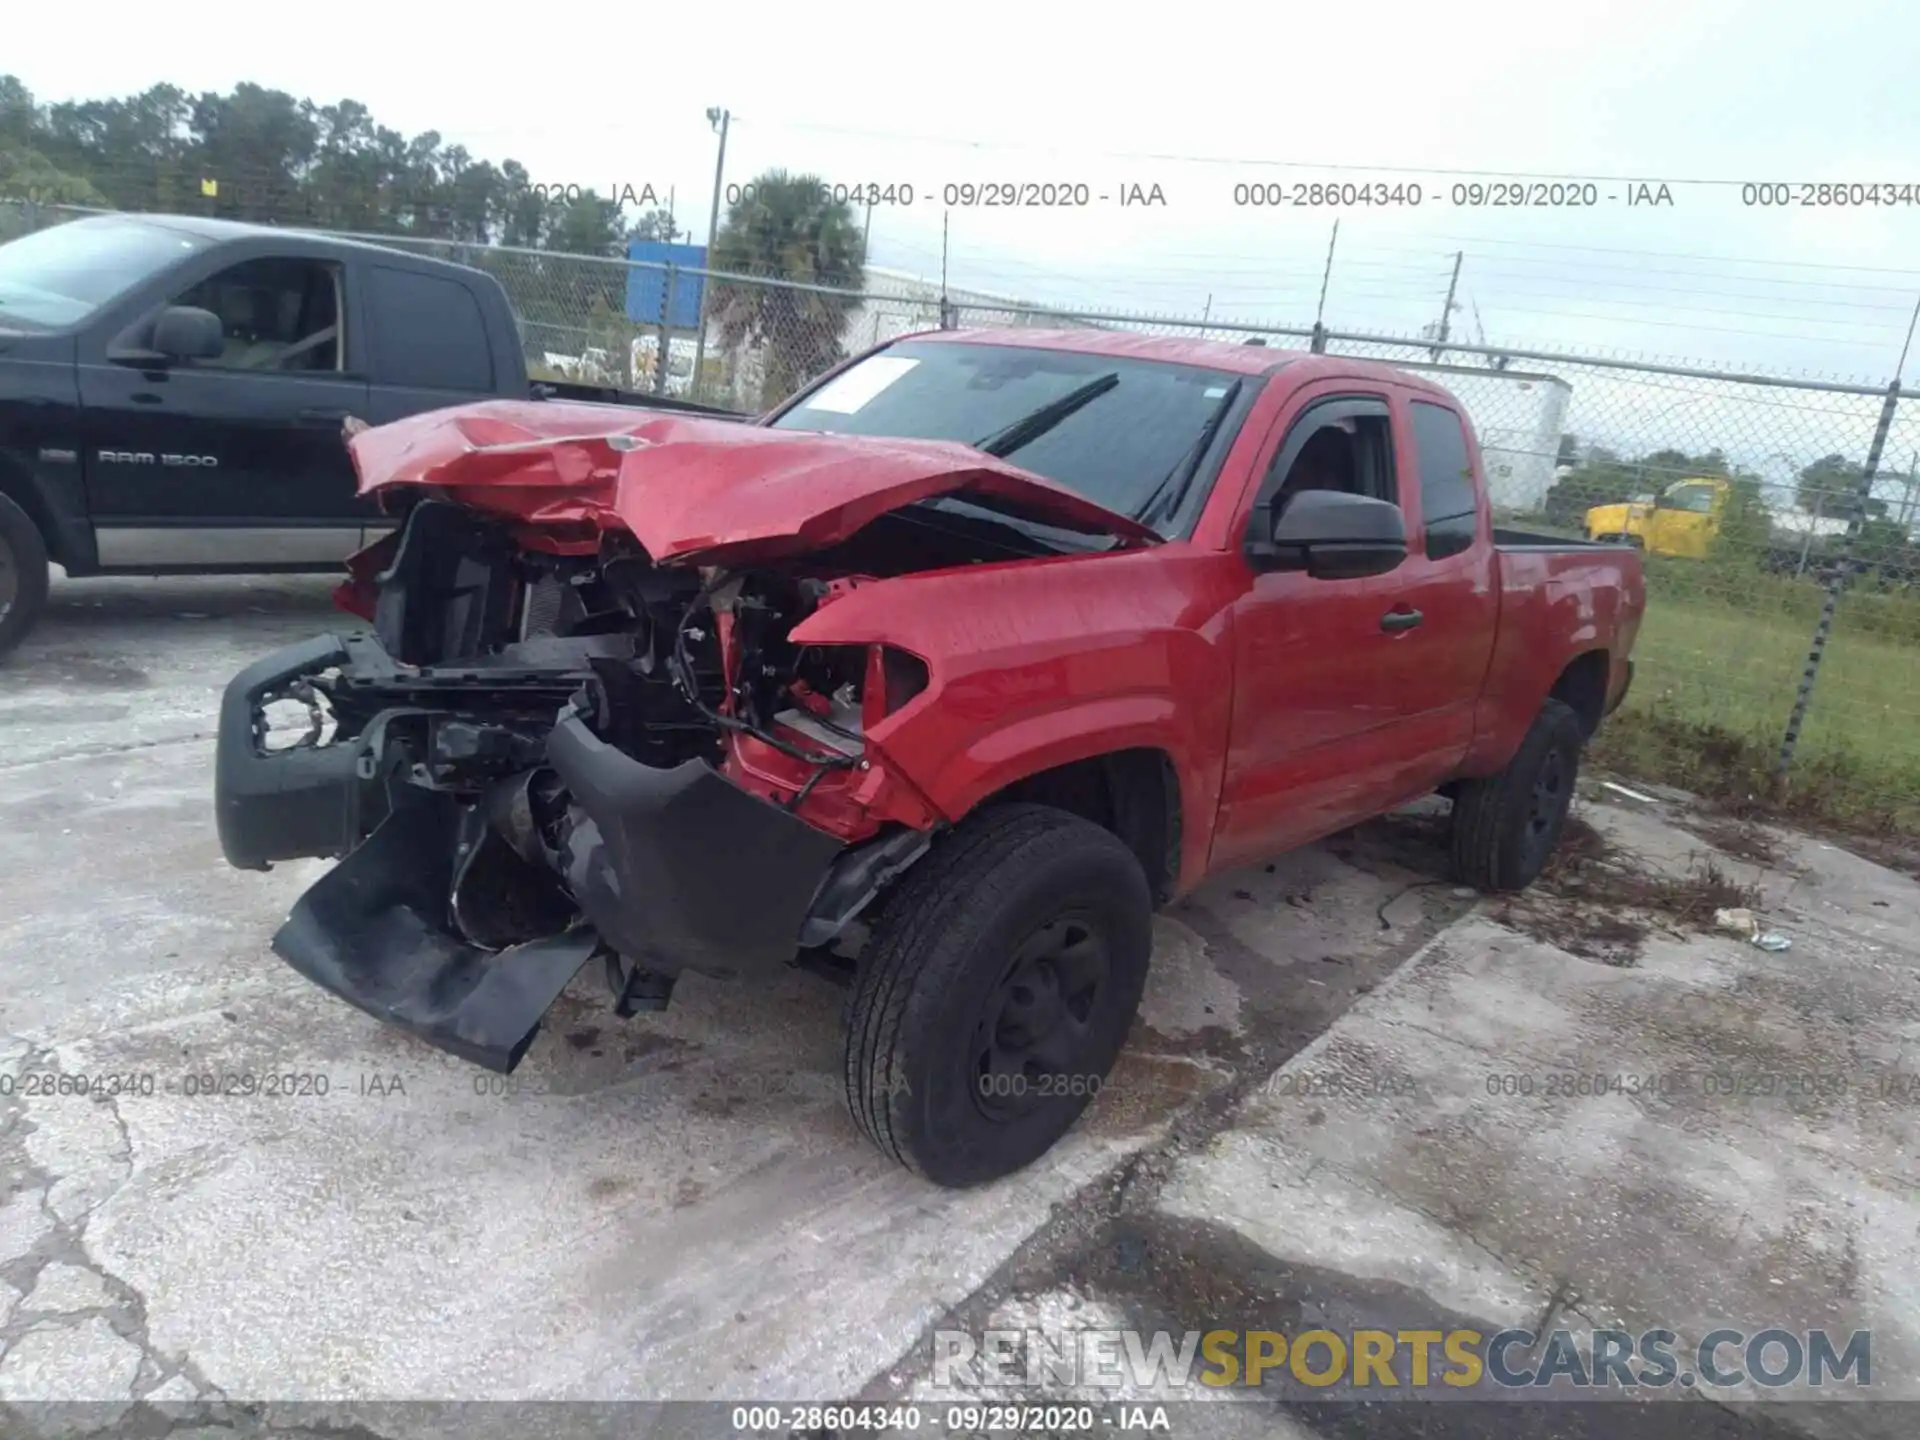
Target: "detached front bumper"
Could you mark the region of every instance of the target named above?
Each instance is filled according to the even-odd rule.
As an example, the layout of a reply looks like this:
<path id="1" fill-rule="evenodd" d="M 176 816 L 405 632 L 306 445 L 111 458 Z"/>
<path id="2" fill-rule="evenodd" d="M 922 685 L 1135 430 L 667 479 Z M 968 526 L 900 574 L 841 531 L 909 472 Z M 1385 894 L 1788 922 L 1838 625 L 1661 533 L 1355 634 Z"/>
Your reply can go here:
<path id="1" fill-rule="evenodd" d="M 279 650 L 243 670 L 226 686 L 219 712 L 215 778 L 215 810 L 222 849 L 229 864 L 240 869 L 267 870 L 276 859 L 344 855 L 373 825 L 362 822 L 361 800 L 378 796 L 378 789 L 359 783 L 355 768 L 360 748 L 350 743 L 263 753 L 262 705 L 294 683 L 335 666 L 375 667 L 387 657 L 377 643 L 326 635 Z"/>
<path id="2" fill-rule="evenodd" d="M 844 906 L 848 877 L 874 868 L 867 855 L 746 791 L 700 760 L 665 769 L 643 764 L 600 739 L 570 705 L 557 710 L 541 766 L 559 779 L 558 846 L 544 865 L 502 827 L 499 795 L 526 772 L 475 792 L 419 783 L 419 757 L 393 736 L 460 709 L 457 677 L 477 694 L 498 683 L 499 671 L 442 671 L 431 706 L 423 704 L 417 672 L 398 668 L 376 640 L 327 636 L 275 652 L 235 677 L 222 700 L 216 762 L 216 808 L 221 844 L 230 865 L 251 870 L 299 856 L 344 857 L 294 905 L 272 946 L 297 971 L 356 1006 L 466 1059 L 503 1073 L 516 1067 L 554 1000 L 588 959 L 612 952 L 636 972 L 744 977 L 774 973 L 791 961 L 817 904 Z M 344 741 L 270 752 L 263 749 L 262 705 L 303 679 L 331 669 L 395 688 L 394 704 Z M 529 911 L 543 917 L 541 933 L 476 943 L 469 906 L 511 915 L 524 929 Z M 500 894 L 529 897 L 525 905 L 501 907 Z"/>

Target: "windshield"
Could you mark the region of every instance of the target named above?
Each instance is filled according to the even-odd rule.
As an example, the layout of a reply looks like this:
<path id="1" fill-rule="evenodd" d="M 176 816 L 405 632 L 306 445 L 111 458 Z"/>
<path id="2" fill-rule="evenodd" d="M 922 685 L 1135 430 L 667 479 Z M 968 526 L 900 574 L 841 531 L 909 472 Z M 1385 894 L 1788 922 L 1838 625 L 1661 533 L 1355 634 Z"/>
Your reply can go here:
<path id="1" fill-rule="evenodd" d="M 1137 517 L 1151 501 L 1155 514 L 1146 517 L 1163 535 L 1183 534 L 1206 496 L 1209 468 L 1225 453 L 1256 388 L 1250 380 L 1234 390 L 1239 374 L 1186 365 L 1009 345 L 907 341 L 863 359 L 771 423 L 775 428 L 955 441 L 984 448 L 1117 512 Z M 1167 497 L 1182 496 L 1172 513 L 1159 513 Z M 1191 484 L 1178 481 L 1190 469 Z"/>
<path id="2" fill-rule="evenodd" d="M 1710 513 L 1713 507 L 1715 491 L 1711 483 L 1683 482 L 1672 487 L 1667 491 L 1663 502 L 1664 508 L 1693 513 Z"/>
<path id="3" fill-rule="evenodd" d="M 0 328 L 57 329 L 75 325 L 143 279 L 205 243 L 197 237 L 150 225 L 112 217 L 72 222 L 37 231 L 0 246 Z"/>

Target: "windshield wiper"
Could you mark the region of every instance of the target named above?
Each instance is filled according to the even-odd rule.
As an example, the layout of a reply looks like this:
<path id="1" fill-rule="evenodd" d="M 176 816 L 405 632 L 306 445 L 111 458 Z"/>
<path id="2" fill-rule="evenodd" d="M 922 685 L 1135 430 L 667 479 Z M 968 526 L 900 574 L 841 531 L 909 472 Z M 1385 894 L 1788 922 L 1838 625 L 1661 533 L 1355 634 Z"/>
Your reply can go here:
<path id="1" fill-rule="evenodd" d="M 1082 385 L 974 443 L 975 448 L 994 458 L 1003 458 L 1039 438 L 1092 401 L 1116 386 L 1121 378 L 1117 372 L 1109 372 Z"/>
<path id="2" fill-rule="evenodd" d="M 1236 379 L 1228 387 L 1188 450 L 1138 507 L 1133 518 L 1151 526 L 1157 514 L 1169 516 L 1176 514 L 1219 430 L 1243 386 L 1243 379 Z"/>

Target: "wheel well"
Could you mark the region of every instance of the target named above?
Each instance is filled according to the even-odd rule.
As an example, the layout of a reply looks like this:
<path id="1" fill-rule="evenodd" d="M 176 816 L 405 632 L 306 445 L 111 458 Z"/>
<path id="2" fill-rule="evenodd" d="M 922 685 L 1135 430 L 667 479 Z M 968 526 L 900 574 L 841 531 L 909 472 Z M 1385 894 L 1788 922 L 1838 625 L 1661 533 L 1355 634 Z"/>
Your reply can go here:
<path id="1" fill-rule="evenodd" d="M 1024 777 L 992 795 L 985 803 L 1014 801 L 1048 805 L 1077 815 L 1115 834 L 1139 859 L 1157 905 L 1170 898 L 1178 878 L 1181 856 L 1182 823 L 1178 780 L 1170 756 L 1157 749 L 1143 748 L 1119 751 L 1075 761 Z"/>
<path id="2" fill-rule="evenodd" d="M 1558 699 L 1573 709 L 1581 724 L 1584 737 L 1590 739 L 1597 730 L 1604 714 L 1609 667 L 1608 654 L 1603 650 L 1594 650 L 1578 656 L 1565 667 L 1549 692 L 1549 698 Z"/>
<path id="3" fill-rule="evenodd" d="M 38 531 L 47 549 L 49 556 L 55 563 L 64 564 L 64 553 L 58 532 L 44 506 L 42 498 L 31 484 L 18 480 L 9 465 L 0 461 L 0 495 L 10 500 L 22 510 Z"/>

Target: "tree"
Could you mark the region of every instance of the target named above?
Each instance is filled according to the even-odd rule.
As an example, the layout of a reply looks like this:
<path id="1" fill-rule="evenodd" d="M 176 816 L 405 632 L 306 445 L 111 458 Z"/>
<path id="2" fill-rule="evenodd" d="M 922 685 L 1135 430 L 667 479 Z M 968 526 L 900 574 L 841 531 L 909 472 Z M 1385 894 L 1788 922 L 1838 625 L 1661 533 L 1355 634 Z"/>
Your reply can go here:
<path id="1" fill-rule="evenodd" d="M 732 205 L 710 249 L 710 268 L 744 275 L 778 277 L 854 292 L 865 286 L 864 244 L 851 204 L 834 199 L 818 177 L 774 169 L 759 175 Z M 841 339 L 856 297 L 776 286 L 716 283 L 708 306 L 711 320 L 728 348 L 750 343 L 762 347 L 767 362 L 762 404 L 777 403 L 805 380 L 845 358 Z"/>
<path id="2" fill-rule="evenodd" d="M 550 200 L 543 239 L 544 248 L 572 254 L 617 257 L 625 254 L 625 239 L 620 206 L 616 201 L 603 200 L 591 189 L 574 198 L 565 200 Z"/>
<path id="3" fill-rule="evenodd" d="M 32 144 L 39 126 L 38 108 L 30 91 L 16 76 L 0 74 L 0 145 L 25 148 Z"/>
<path id="4" fill-rule="evenodd" d="M 1631 500 L 1645 489 L 1644 478 L 1636 466 L 1605 446 L 1593 445 L 1588 447 L 1583 458 L 1550 488 L 1543 502 L 1543 513 L 1552 524 L 1582 525 L 1587 509 Z"/>
<path id="5" fill-rule="evenodd" d="M 33 149 L 12 146 L 0 140 L 0 195 L 15 196 L 46 204 L 105 207 L 108 201 L 85 179 L 59 170 L 43 155 Z"/>
<path id="6" fill-rule="evenodd" d="M 677 225 L 671 212 L 659 207 L 643 213 L 628 232 L 628 239 L 646 242 L 673 243 L 685 233 Z"/>
<path id="7" fill-rule="evenodd" d="M 1710 546 L 1709 558 L 1718 561 L 1731 561 L 1751 564 L 1764 558 L 1772 537 L 1772 518 L 1763 496 L 1761 476 L 1737 468 L 1730 477 L 1730 490 Z"/>
<path id="8" fill-rule="evenodd" d="M 1801 509 L 1825 518 L 1850 520 L 1862 514 L 1873 517 L 1883 516 L 1887 509 L 1885 502 L 1870 496 L 1863 496 L 1864 465 L 1835 453 L 1817 459 L 1802 469 L 1796 478 L 1796 500 Z"/>
<path id="9" fill-rule="evenodd" d="M 124 98 L 71 101 L 42 107 L 17 77 L 0 74 L 0 154 L 7 155 L 3 192 L 134 210 L 185 211 L 250 221 L 611 255 L 622 249 L 626 226 L 619 204 L 588 195 L 563 202 L 543 193 L 516 161 L 481 161 L 431 129 L 410 137 L 379 123 L 367 106 L 349 98 L 326 104 L 245 82 L 228 93 L 189 93 L 165 83 Z"/>

